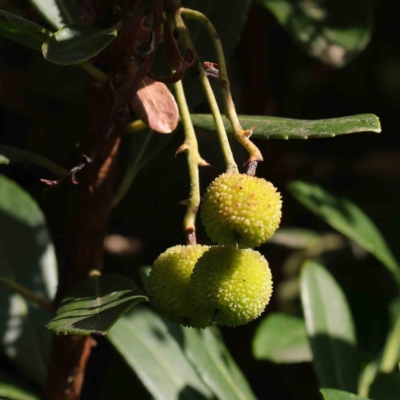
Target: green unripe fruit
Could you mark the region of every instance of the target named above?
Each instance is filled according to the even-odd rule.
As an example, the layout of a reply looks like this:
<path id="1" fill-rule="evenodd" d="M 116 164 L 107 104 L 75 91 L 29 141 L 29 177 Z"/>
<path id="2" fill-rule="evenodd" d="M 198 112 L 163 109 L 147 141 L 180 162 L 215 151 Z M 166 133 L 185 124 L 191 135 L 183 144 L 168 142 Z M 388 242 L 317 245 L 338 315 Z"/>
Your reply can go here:
<path id="1" fill-rule="evenodd" d="M 233 326 L 243 325 L 258 317 L 263 311 L 269 302 L 272 292 L 272 277 L 267 261 L 259 252 L 249 249 L 238 249 L 221 246 L 216 246 L 211 248 L 200 257 L 193 271 L 190 282 L 190 293 L 191 299 L 196 309 L 194 316 L 194 320 L 197 326 L 205 327 L 210 324 Z"/>
<path id="2" fill-rule="evenodd" d="M 267 241 L 273 234 L 279 226 L 281 218 L 281 211 L 282 203 L 280 194 L 272 184 L 264 179 L 242 174 L 230 174 L 226 173 L 221 175 L 212 182 L 205 193 L 201 210 L 202 221 L 210 238 L 219 244 L 229 246 L 237 246 L 241 248 L 253 248 Z"/>
<path id="3" fill-rule="evenodd" d="M 189 283 L 191 274 L 195 264 L 199 257 L 210 247 L 201 245 L 187 246 L 178 245 L 168 249 L 157 258 L 152 268 L 149 276 L 148 285 L 152 303 L 157 310 L 166 317 L 175 322 L 186 324 L 190 323 L 190 318 L 193 314 L 192 304 L 189 297 Z"/>

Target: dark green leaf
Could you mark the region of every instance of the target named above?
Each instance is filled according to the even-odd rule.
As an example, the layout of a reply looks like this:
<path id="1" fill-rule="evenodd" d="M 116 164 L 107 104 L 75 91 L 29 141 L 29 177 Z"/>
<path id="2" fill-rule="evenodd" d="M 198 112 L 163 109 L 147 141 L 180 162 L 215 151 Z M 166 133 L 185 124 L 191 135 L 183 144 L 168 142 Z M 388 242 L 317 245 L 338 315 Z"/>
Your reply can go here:
<path id="1" fill-rule="evenodd" d="M 362 114 L 358 115 L 337 118 L 318 120 L 300 120 L 276 117 L 240 115 L 239 118 L 242 124 L 243 128 L 248 129 L 256 126 L 252 135 L 253 138 L 268 139 L 297 139 L 320 138 L 329 138 L 341 135 L 360 132 L 381 132 L 379 119 L 373 114 Z M 215 125 L 212 115 L 208 114 L 191 114 L 192 120 L 195 127 L 211 131 L 215 131 Z M 233 132 L 232 128 L 228 120 L 224 116 L 223 120 L 228 134 L 232 136 Z"/>
<path id="2" fill-rule="evenodd" d="M 176 339 L 183 349 L 186 355 L 202 379 L 213 392 L 218 399 L 234 400 L 238 399 L 249 400 L 255 400 L 255 396 L 246 380 L 227 349 L 224 344 L 222 336 L 217 328 L 209 328 L 203 331 L 179 327 L 175 325 L 175 329 L 170 329 Z"/>
<path id="3" fill-rule="evenodd" d="M 47 169 L 52 172 L 56 175 L 61 177 L 68 175 L 68 170 L 65 169 L 52 162 L 46 158 L 17 148 L 0 144 L 0 164 L 8 164 L 14 162 L 31 162 Z"/>
<path id="4" fill-rule="evenodd" d="M 79 23 L 79 16 L 76 5 L 76 0 L 29 0 L 39 12 L 54 28 L 58 29 L 68 24 L 75 23 Z"/>
<path id="5" fill-rule="evenodd" d="M 166 325 L 160 317 L 145 307 L 136 307 L 128 313 L 112 328 L 107 337 L 138 376 L 156 400 L 212 399 L 213 395 L 207 387 L 201 380 L 195 370 L 189 362 L 179 344 L 171 334 Z"/>
<path id="6" fill-rule="evenodd" d="M 13 280 L 49 300 L 54 297 L 57 285 L 57 265 L 53 246 L 48 233 L 44 216 L 35 201 L 19 186 L 5 177 L 0 175 L 0 275 Z M 0 339 L 4 353 L 20 368 L 37 381 L 42 383 L 46 375 L 46 368 L 49 358 L 51 334 L 42 328 L 51 318 L 50 313 L 23 299 L 20 295 L 1 288 L 0 293 Z"/>
<path id="7" fill-rule="evenodd" d="M 354 204 L 347 199 L 333 196 L 322 189 L 319 186 L 300 181 L 296 181 L 289 184 L 289 189 L 293 196 L 310 210 L 321 217 L 334 228 L 350 239 L 356 242 L 380 260 L 394 276 L 400 285 L 400 267 L 392 254 L 380 232 L 366 214 Z"/>
<path id="8" fill-rule="evenodd" d="M 351 393 L 339 390 L 331 389 L 321 389 L 321 392 L 324 398 L 324 400 L 369 400 Z"/>
<path id="9" fill-rule="evenodd" d="M 23 387 L 25 385 L 20 385 L 16 380 L 0 372 L 0 399 L 19 400 L 39 400 L 39 397 L 31 393 Z"/>
<path id="10" fill-rule="evenodd" d="M 0 35 L 24 45 L 37 50 L 40 50 L 43 42 L 47 40 L 51 34 L 51 32 L 39 25 L 16 15 L 0 10 Z"/>
<path id="11" fill-rule="evenodd" d="M 314 361 L 314 365 L 321 387 L 326 387 L 355 392 L 357 388 L 358 370 L 358 365 L 356 345 L 356 339 L 353 321 L 346 299 L 340 287 L 328 271 L 320 265 L 312 261 L 308 261 L 304 265 L 301 276 L 301 298 L 305 317 L 307 332 L 310 338 Z"/>
<path id="12" fill-rule="evenodd" d="M 398 400 L 400 397 L 400 375 L 399 370 L 390 374 L 382 374 L 378 375 L 371 388 L 370 397 L 377 400 Z"/>
<path id="13" fill-rule="evenodd" d="M 309 248 L 317 244 L 322 238 L 319 234 L 314 231 L 306 229 L 300 228 L 280 228 L 271 238 L 268 242 L 279 245 L 294 249 L 302 249 Z"/>
<path id="14" fill-rule="evenodd" d="M 289 0 L 257 0 L 272 12 L 279 22 L 292 36 L 301 47 L 310 55 L 319 59 L 325 63 L 337 67 L 343 67 L 364 50 L 370 40 L 373 22 L 371 4 L 369 0 L 353 0 L 350 8 L 347 0 L 316 0 L 312 1 L 304 0 L 293 1 Z"/>
<path id="15" fill-rule="evenodd" d="M 116 29 L 99 29 L 91 27 L 75 25 L 70 25 L 62 28 L 56 32 L 43 44 L 42 49 L 45 59 L 54 63 L 64 65 L 72 65 L 81 63 L 90 59 L 97 55 L 113 41 L 117 35 Z"/>
<path id="16" fill-rule="evenodd" d="M 300 318 L 281 313 L 273 313 L 264 318 L 256 330 L 252 345 L 255 358 L 271 361 L 277 363 L 294 363 L 312 361 L 312 355 L 304 321 Z"/>
<path id="17" fill-rule="evenodd" d="M 77 286 L 63 299 L 55 317 L 46 327 L 49 330 L 56 334 L 70 334 L 85 335 L 94 334 L 105 335 L 124 313 L 133 306 L 148 299 L 134 283 L 134 282 L 127 278 L 119 275 L 106 274 L 101 276 L 95 276 L 88 279 Z"/>

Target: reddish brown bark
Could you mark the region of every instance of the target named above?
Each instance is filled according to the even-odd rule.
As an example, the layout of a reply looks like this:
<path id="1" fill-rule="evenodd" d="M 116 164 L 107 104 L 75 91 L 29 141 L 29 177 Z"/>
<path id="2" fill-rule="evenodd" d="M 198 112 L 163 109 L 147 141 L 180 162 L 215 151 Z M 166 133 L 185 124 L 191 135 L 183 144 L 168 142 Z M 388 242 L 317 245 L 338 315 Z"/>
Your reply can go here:
<path id="1" fill-rule="evenodd" d="M 71 187 L 68 199 L 68 222 L 64 251 L 65 257 L 60 276 L 60 281 L 56 298 L 56 304 L 78 283 L 86 279 L 92 269 L 103 270 L 103 241 L 105 236 L 113 190 L 116 165 L 116 158 L 120 139 L 116 134 L 108 142 L 91 163 L 87 165 L 77 177 L 80 183 L 78 187 Z M 74 400 L 79 399 L 84 377 L 84 373 L 91 349 L 97 343 L 89 336 L 70 336 L 54 337 L 49 372 L 45 387 L 45 395 L 47 399 L 56 400 Z M 109 88 L 105 87 L 100 90 L 92 87 L 88 101 L 89 107 L 88 113 L 89 125 L 83 149 L 87 154 L 95 148 L 108 122 L 113 95 Z"/>
<path id="2" fill-rule="evenodd" d="M 123 74 L 123 80 L 113 93 L 108 84 L 99 89 L 97 85 L 91 84 L 89 90 L 88 103 L 88 129 L 83 140 L 82 152 L 90 157 L 82 169 L 76 167 L 74 171 L 79 171 L 73 178 L 79 182 L 79 186 L 71 186 L 70 195 L 67 201 L 68 221 L 64 250 L 65 257 L 60 276 L 60 280 L 55 302 L 56 306 L 74 286 L 88 277 L 91 270 L 95 269 L 101 271 L 103 267 L 103 244 L 112 199 L 117 155 L 120 138 L 113 128 L 116 124 L 123 125 L 127 107 L 136 93 L 143 79 L 151 68 L 155 53 L 143 56 L 142 62 L 135 74 Z M 94 341 L 90 336 L 70 336 L 54 337 L 49 372 L 45 386 L 45 398 L 51 400 L 79 400 L 86 366 Z M 99 58 L 102 65 L 107 66 L 114 72 L 129 71 L 127 55 L 139 20 L 128 18 L 120 30 L 116 41 L 103 52 Z M 163 0 L 155 0 L 153 17 L 154 43 L 155 50 L 160 39 Z M 111 2 L 103 0 L 97 3 L 93 2 L 96 15 L 102 15 L 98 10 Z M 122 10 L 129 4 L 135 8 L 140 3 L 127 0 L 119 0 Z"/>

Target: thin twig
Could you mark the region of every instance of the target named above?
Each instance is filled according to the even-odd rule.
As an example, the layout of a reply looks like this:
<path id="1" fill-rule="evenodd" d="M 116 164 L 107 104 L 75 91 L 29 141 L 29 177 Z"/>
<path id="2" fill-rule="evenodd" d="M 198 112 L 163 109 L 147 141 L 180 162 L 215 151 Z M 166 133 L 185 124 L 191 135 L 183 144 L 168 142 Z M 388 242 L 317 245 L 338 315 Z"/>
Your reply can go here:
<path id="1" fill-rule="evenodd" d="M 229 77 L 228 76 L 225 57 L 219 34 L 209 19 L 203 13 L 189 9 L 181 8 L 176 12 L 181 14 L 186 19 L 194 19 L 203 24 L 210 36 L 214 46 L 217 57 L 219 69 L 219 85 L 222 92 L 226 116 L 229 120 L 233 129 L 235 137 L 239 142 L 247 151 L 249 154 L 249 158 L 246 164 L 255 161 L 264 161 L 261 153 L 255 144 L 250 141 L 249 139 L 255 127 L 245 130 L 242 127 L 238 118 L 233 100 L 231 94 Z"/>
<path id="2" fill-rule="evenodd" d="M 0 276 L 0 285 L 3 285 L 14 292 L 18 293 L 28 300 L 32 301 L 38 305 L 42 308 L 54 311 L 54 308 L 51 302 L 45 298 L 35 293 L 29 289 L 17 283 L 13 280 L 5 277 Z"/>
<path id="3" fill-rule="evenodd" d="M 175 28 L 179 34 L 179 36 L 185 46 L 194 52 L 197 62 L 197 67 L 199 71 L 199 77 L 214 119 L 218 136 L 223 154 L 227 172 L 232 173 L 238 173 L 238 169 L 234 159 L 220 111 L 209 80 L 203 66 L 196 52 L 189 32 L 180 14 L 180 9 L 174 13 L 174 22 Z"/>
<path id="4" fill-rule="evenodd" d="M 200 202 L 200 188 L 198 167 L 208 165 L 201 157 L 199 153 L 197 140 L 187 104 L 182 82 L 178 81 L 173 85 L 175 90 L 176 98 L 180 112 L 185 136 L 185 140 L 182 146 L 178 149 L 177 153 L 186 152 L 189 171 L 190 183 L 190 195 L 188 201 L 186 202 L 187 208 L 183 223 L 185 233 L 188 244 L 196 244 L 195 226 L 196 218 Z"/>

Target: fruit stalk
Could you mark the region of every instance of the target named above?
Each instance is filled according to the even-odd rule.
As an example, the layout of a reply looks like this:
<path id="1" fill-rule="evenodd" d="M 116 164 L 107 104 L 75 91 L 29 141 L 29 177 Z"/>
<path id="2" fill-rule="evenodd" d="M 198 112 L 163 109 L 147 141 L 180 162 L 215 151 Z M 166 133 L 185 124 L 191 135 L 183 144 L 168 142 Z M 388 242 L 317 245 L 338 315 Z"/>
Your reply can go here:
<path id="1" fill-rule="evenodd" d="M 196 61 L 196 66 L 199 71 L 199 78 L 212 113 L 216 127 L 217 132 L 223 154 L 224 160 L 226 167 L 226 172 L 231 173 L 238 173 L 238 169 L 235 161 L 233 155 L 222 118 L 215 96 L 208 78 L 198 55 L 195 49 L 189 32 L 181 16 L 180 12 L 181 8 L 175 11 L 174 16 L 173 24 L 179 35 L 185 47 L 191 49 L 195 55 Z"/>
<path id="2" fill-rule="evenodd" d="M 186 205 L 187 205 L 187 209 L 183 223 L 184 231 L 186 236 L 187 244 L 196 244 L 196 231 L 195 224 L 200 202 L 200 188 L 198 167 L 209 165 L 206 161 L 202 159 L 199 153 L 197 140 L 187 104 L 182 82 L 179 81 L 173 84 L 180 113 L 182 120 L 185 138 L 184 142 L 177 152 L 177 154 L 181 152 L 186 152 L 190 179 L 190 195 Z"/>
<path id="3" fill-rule="evenodd" d="M 252 134 L 255 127 L 248 129 L 243 129 L 238 118 L 232 97 L 230 87 L 230 83 L 228 75 L 224 53 L 219 34 L 209 19 L 202 13 L 194 10 L 183 8 L 181 8 L 175 12 L 177 15 L 181 15 L 186 19 L 194 19 L 201 23 L 206 29 L 213 43 L 217 57 L 219 72 L 219 85 L 222 91 L 225 113 L 231 124 L 235 137 L 239 142 L 247 151 L 249 155 L 249 158 L 246 164 L 255 161 L 264 161 L 261 153 L 255 144 L 251 142 L 249 138 Z"/>

